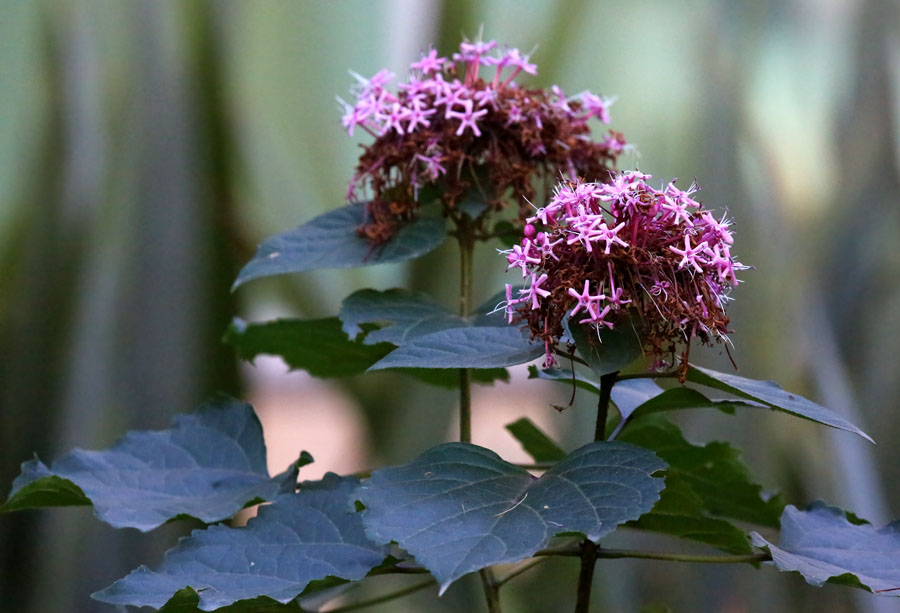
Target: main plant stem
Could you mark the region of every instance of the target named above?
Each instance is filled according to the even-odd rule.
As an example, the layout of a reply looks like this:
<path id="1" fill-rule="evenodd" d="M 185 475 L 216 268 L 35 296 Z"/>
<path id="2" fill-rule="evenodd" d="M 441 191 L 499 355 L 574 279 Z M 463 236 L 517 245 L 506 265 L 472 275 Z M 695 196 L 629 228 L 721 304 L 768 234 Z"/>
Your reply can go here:
<path id="1" fill-rule="evenodd" d="M 595 568 L 599 546 L 587 538 L 581 544 L 581 566 L 579 575 L 575 613 L 588 613 L 590 608 L 590 600 Z M 616 382 L 617 372 L 603 375 L 600 380 L 600 392 L 598 400 L 594 441 L 603 441 L 606 437 L 606 425 L 612 388 Z"/>
<path id="2" fill-rule="evenodd" d="M 459 315 L 466 318 L 471 314 L 472 304 L 474 234 L 469 221 L 463 216 L 457 221 L 457 237 L 460 249 L 460 272 Z M 459 423 L 460 441 L 464 443 L 471 443 L 471 369 L 463 368 L 460 371 L 460 404 Z M 486 567 L 479 572 L 481 578 L 489 613 L 501 613 L 499 594 L 500 583 L 498 584 L 491 569 Z"/>
<path id="3" fill-rule="evenodd" d="M 469 224 L 463 218 L 458 225 L 458 238 L 460 249 L 460 273 L 459 314 L 463 317 L 469 317 L 472 305 L 473 257 L 474 241 Z M 471 443 L 471 370 L 463 367 L 460 371 L 460 413 L 459 420 L 460 442 Z"/>

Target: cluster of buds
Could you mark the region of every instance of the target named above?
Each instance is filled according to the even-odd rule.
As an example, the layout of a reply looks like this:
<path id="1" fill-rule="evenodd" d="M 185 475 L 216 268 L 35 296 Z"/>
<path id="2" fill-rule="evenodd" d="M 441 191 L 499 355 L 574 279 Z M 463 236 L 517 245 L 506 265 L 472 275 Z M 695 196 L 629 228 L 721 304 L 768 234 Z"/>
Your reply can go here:
<path id="1" fill-rule="evenodd" d="M 411 65 L 409 78 L 392 90 L 388 87 L 395 75 L 383 70 L 367 80 L 356 74 L 355 104 L 344 102 L 343 125 L 351 136 L 357 128 L 366 131 L 376 140 L 365 148 L 348 189 L 347 199 L 353 201 L 369 196 L 368 219 L 359 232 L 377 244 L 390 240 L 400 225 L 413 218 L 423 189 L 440 199 L 446 214 L 453 215 L 458 204 L 472 190 L 492 209 L 500 209 L 511 196 L 519 204 L 522 221 L 530 211 L 524 199 L 533 200 L 540 186 L 548 191 L 559 176 L 607 182 L 615 161 L 626 145 L 622 135 L 611 131 L 601 141 L 592 140 L 589 122 L 593 117 L 608 124 L 610 100 L 586 92 L 568 98 L 557 86 L 548 90 L 521 88 L 514 79 L 521 73 L 536 74 L 538 68 L 516 49 L 499 50 L 496 41 L 463 42 L 452 58 L 440 57 L 433 49 Z"/>
<path id="2" fill-rule="evenodd" d="M 630 317 L 638 317 L 645 347 L 657 360 L 655 367 L 673 366 L 677 343 L 697 338 L 707 344 L 727 337 L 729 319 L 725 311 L 729 290 L 738 284 L 736 272 L 745 268 L 729 253 L 734 239 L 725 216 L 718 220 L 691 196 L 698 190 L 694 184 L 684 191 L 675 186 L 675 179 L 658 190 L 646 183 L 650 176 L 639 172 L 621 172 L 606 183 L 571 181 L 561 183 L 549 203 L 527 218 L 522 242 L 505 253 L 510 269 L 519 269 L 528 286 L 515 292 L 511 284 L 506 284 L 506 300 L 501 306 L 506 309 L 510 323 L 518 320 L 528 325 L 534 337 L 544 340 L 546 366 L 556 363 L 554 353 L 564 330 L 563 323 L 590 325 L 597 333 L 623 323 Z"/>

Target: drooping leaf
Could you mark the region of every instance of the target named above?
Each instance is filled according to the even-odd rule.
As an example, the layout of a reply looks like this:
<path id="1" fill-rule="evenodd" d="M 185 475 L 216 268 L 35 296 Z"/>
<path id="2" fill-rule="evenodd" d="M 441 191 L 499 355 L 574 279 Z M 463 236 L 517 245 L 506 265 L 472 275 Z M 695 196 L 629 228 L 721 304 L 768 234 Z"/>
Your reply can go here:
<path id="1" fill-rule="evenodd" d="M 615 530 L 618 524 L 638 517 L 654 505 L 662 488 L 662 479 L 651 476 L 666 465 L 650 451 L 618 442 L 594 442 L 575 451 L 537 479 L 524 470 L 506 462 L 487 449 L 468 444 L 450 443 L 431 449 L 406 465 L 378 470 L 357 490 L 357 498 L 364 504 L 363 519 L 367 534 L 376 542 L 395 541 L 429 569 L 445 590 L 453 581 L 466 574 L 493 564 L 520 561 L 544 547 L 552 536 L 563 533 L 582 533 L 595 542 Z"/>
<path id="2" fill-rule="evenodd" d="M 414 339 L 399 347 L 372 366 L 370 370 L 410 367 L 439 368 L 500 368 L 528 362 L 542 355 L 544 349 L 540 344 L 530 341 L 525 333 L 513 326 L 478 326 L 455 328 L 432 333 Z"/>
<path id="3" fill-rule="evenodd" d="M 661 415 L 655 415 L 634 423 L 624 430 L 619 439 L 652 450 L 669 464 L 667 478 L 674 476 L 688 486 L 702 502 L 703 511 L 715 516 L 739 520 L 776 528 L 785 503 L 780 495 L 765 495 L 760 485 L 753 482 L 748 469 L 740 459 L 740 452 L 727 443 L 715 441 L 702 446 L 692 444 L 686 440 L 678 428 Z"/>
<path id="4" fill-rule="evenodd" d="M 258 323 L 248 323 L 236 318 L 226 332 L 224 340 L 233 347 L 242 359 L 252 360 L 258 355 L 263 354 L 280 356 L 290 368 L 305 370 L 315 377 L 339 377 L 360 374 L 394 349 L 393 344 L 381 343 L 369 345 L 357 340 L 350 340 L 343 331 L 338 317 L 313 320 L 283 319 Z"/>
<path id="5" fill-rule="evenodd" d="M 506 429 L 521 443 L 525 451 L 537 462 L 553 462 L 561 460 L 565 457 L 565 452 L 545 433 L 528 418 L 522 418 L 514 422 L 506 425 Z"/>
<path id="6" fill-rule="evenodd" d="M 827 582 L 859 587 L 884 596 L 900 596 L 900 521 L 896 521 L 879 530 L 867 524 L 859 525 L 850 521 L 842 510 L 817 502 L 804 511 L 788 505 L 782 514 L 780 543 L 776 546 L 754 531 L 750 536 L 753 545 L 769 551 L 777 568 L 784 572 L 799 572 L 810 585 L 821 586 Z"/>
<path id="7" fill-rule="evenodd" d="M 589 325 L 569 325 L 569 331 L 575 343 L 578 353 L 598 377 L 620 370 L 643 355 L 641 332 L 632 325 L 633 319 L 620 322 L 613 330 L 604 329 L 599 336 Z"/>
<path id="8" fill-rule="evenodd" d="M 785 391 L 774 382 L 754 380 L 691 365 L 687 374 L 687 379 L 696 383 L 731 393 L 739 397 L 761 402 L 774 409 L 839 429 L 858 434 L 870 442 L 874 442 L 867 434 L 834 412 L 798 395 Z"/>
<path id="9" fill-rule="evenodd" d="M 392 343 L 382 342 L 367 344 L 363 339 L 351 340 L 343 331 L 339 319 L 335 317 L 313 320 L 283 319 L 257 323 L 248 323 L 236 318 L 225 333 L 224 341 L 234 347 L 240 358 L 251 361 L 261 354 L 280 356 L 291 369 L 305 370 L 313 376 L 324 378 L 349 376 L 361 374 L 396 348 Z M 459 386 L 459 375 L 457 371 L 453 371 L 419 368 L 396 369 L 429 384 L 450 388 Z M 473 372 L 472 381 L 478 383 L 492 383 L 497 380 L 508 381 L 510 377 L 505 369 L 482 369 Z M 362 323 L 362 330 L 371 334 L 377 331 L 377 326 Z"/>
<path id="10" fill-rule="evenodd" d="M 231 528 L 219 525 L 195 531 L 167 554 L 159 569 L 154 571 L 142 566 L 92 597 L 103 602 L 120 605 L 161 607 L 188 586 L 199 595 L 199 610 L 210 611 L 240 601 L 264 596 L 280 603 L 289 602 L 301 594 L 310 582 L 328 577 L 359 581 L 387 556 L 386 549 L 370 542 L 365 536 L 359 513 L 353 512 L 351 494 L 358 484 L 355 478 L 342 478 L 330 473 L 321 481 L 302 483 L 300 492 L 280 496 L 272 504 L 261 507 L 258 515 L 242 528 Z"/>
<path id="11" fill-rule="evenodd" d="M 227 518 L 254 500 L 270 500 L 283 491 L 291 491 L 296 481 L 298 464 L 312 461 L 308 454 L 280 475 L 270 478 L 266 468 L 266 452 L 260 424 L 251 406 L 229 398 L 204 404 L 197 412 L 176 416 L 170 429 L 158 431 L 132 431 L 108 450 L 100 451 L 74 450 L 48 467 L 36 459 L 24 463 L 22 473 L 14 482 L 12 492 L 0 511 L 77 504 L 93 504 L 98 518 L 117 528 L 130 527 L 149 531 L 178 516 L 190 516 L 209 523 Z"/>
<path id="12" fill-rule="evenodd" d="M 353 293 L 343 301 L 339 315 L 344 331 L 350 338 L 355 339 L 364 331 L 360 324 L 369 323 L 385 324 L 380 328 L 369 332 L 362 341 L 369 345 L 379 342 L 388 342 L 398 346 L 418 336 L 450 328 L 466 326 L 467 322 L 462 318 L 424 294 L 398 289 L 383 291 L 365 289 Z"/>
<path id="13" fill-rule="evenodd" d="M 440 219 L 423 217 L 402 227 L 390 241 L 381 246 L 375 246 L 368 240 L 357 235 L 357 228 L 365 222 L 365 203 L 354 203 L 323 214 L 295 229 L 268 238 L 259 247 L 254 257 L 240 272 L 233 288 L 257 278 L 320 269 L 346 268 L 402 261 L 418 257 L 435 249 L 444 241 L 446 234 L 445 222 Z"/>

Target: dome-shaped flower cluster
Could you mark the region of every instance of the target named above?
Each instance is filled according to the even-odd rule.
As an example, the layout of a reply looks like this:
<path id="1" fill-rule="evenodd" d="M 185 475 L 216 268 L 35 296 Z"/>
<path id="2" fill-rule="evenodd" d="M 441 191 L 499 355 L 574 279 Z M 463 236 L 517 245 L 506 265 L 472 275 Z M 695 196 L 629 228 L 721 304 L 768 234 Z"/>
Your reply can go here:
<path id="1" fill-rule="evenodd" d="M 463 42 L 452 58 L 440 57 L 433 49 L 411 65 L 409 78 L 394 90 L 388 89 L 394 75 L 383 69 L 368 80 L 356 75 L 355 104 L 346 103 L 343 124 L 350 135 L 362 128 L 376 139 L 365 148 L 348 190 L 348 200 L 361 199 L 361 191 L 369 188 L 368 220 L 360 232 L 378 244 L 391 238 L 399 225 L 413 217 L 423 187 L 440 199 L 446 212 L 451 215 L 470 190 L 477 190 L 478 199 L 498 210 L 509 199 L 519 203 L 522 219 L 530 212 L 524 199 L 533 199 L 537 188 L 548 189 L 560 176 L 609 181 L 611 166 L 626 145 L 622 135 L 611 131 L 602 141 L 593 141 L 589 121 L 592 117 L 608 124 L 610 100 L 585 92 L 569 98 L 555 85 L 551 90 L 522 88 L 514 81 L 520 73 L 536 74 L 538 68 L 516 49 L 499 50 L 496 42 Z"/>
<path id="2" fill-rule="evenodd" d="M 637 317 L 646 349 L 662 361 L 656 365 L 672 364 L 677 343 L 697 338 L 706 343 L 725 338 L 729 321 L 725 309 L 730 289 L 738 283 L 736 272 L 745 268 L 730 254 L 733 238 L 726 218 L 717 219 L 692 197 L 698 188 L 694 185 L 683 191 L 675 186 L 675 179 L 658 190 L 646 183 L 650 176 L 639 172 L 621 172 L 608 183 L 563 182 L 549 203 L 527 219 L 522 242 L 506 253 L 509 269 L 518 268 L 529 284 L 516 292 L 507 283 L 505 307 L 510 323 L 517 320 L 527 323 L 534 337 L 544 340 L 547 365 L 555 363 L 553 353 L 563 333 L 563 319 L 568 316 L 570 324 L 588 324 L 598 332 L 623 324 L 630 317 Z"/>

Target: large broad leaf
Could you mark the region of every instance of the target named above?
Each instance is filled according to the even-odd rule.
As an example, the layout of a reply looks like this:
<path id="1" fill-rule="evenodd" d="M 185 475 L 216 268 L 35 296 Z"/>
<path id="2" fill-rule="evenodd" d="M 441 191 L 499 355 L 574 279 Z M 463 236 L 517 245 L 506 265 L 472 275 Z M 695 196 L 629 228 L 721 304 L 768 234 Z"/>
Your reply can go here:
<path id="1" fill-rule="evenodd" d="M 668 475 L 676 475 L 691 487 L 703 502 L 703 509 L 714 515 L 777 528 L 785 503 L 780 495 L 765 494 L 759 484 L 753 482 L 749 470 L 740 459 L 740 451 L 725 442 L 714 441 L 702 446 L 693 444 L 685 439 L 678 427 L 659 414 L 637 422 L 625 429 L 620 439 L 652 450 L 669 464 Z"/>
<path id="2" fill-rule="evenodd" d="M 358 480 L 329 474 L 320 482 L 302 484 L 300 493 L 282 495 L 272 504 L 261 507 L 258 516 L 250 520 L 245 528 L 217 526 L 195 531 L 167 554 L 159 569 L 155 571 L 143 566 L 92 597 L 110 604 L 161 607 L 175 597 L 184 598 L 183 589 L 189 587 L 199 594 L 199 609 L 209 611 L 243 600 L 264 596 L 281 603 L 289 602 L 302 593 L 311 582 L 329 577 L 336 577 L 352 581 L 361 579 L 387 556 L 385 548 L 374 545 L 365 537 L 359 513 L 354 513 L 350 495 L 358 484 Z"/>
<path id="3" fill-rule="evenodd" d="M 130 432 L 110 449 L 103 451 L 74 450 L 48 467 L 36 459 L 23 464 L 22 473 L 14 482 L 9 498 L 0 510 L 7 511 L 28 508 L 77 504 L 93 504 L 98 517 L 116 528 L 131 527 L 147 532 L 178 516 L 190 516 L 209 523 L 227 518 L 252 501 L 270 500 L 281 492 L 294 490 L 299 462 L 280 475 L 270 478 L 266 468 L 266 453 L 261 426 L 250 405 L 229 399 L 205 404 L 195 413 L 177 416 L 169 430 Z"/>
<path id="4" fill-rule="evenodd" d="M 356 493 L 364 505 L 363 520 L 368 536 L 380 544 L 394 540 L 434 574 L 445 590 L 454 579 L 493 564 L 515 562 L 529 557 L 546 545 L 552 536 L 563 533 L 582 533 L 595 542 L 615 530 L 618 524 L 636 518 L 651 508 L 658 498 L 664 481 L 651 475 L 667 466 L 650 451 L 625 443 L 594 442 L 575 451 L 537 479 L 524 470 L 506 462 L 489 450 L 469 444 L 450 443 L 431 449 L 406 465 L 375 471 Z"/>
<path id="5" fill-rule="evenodd" d="M 641 332 L 631 324 L 635 320 L 627 319 L 618 323 L 614 329 L 610 330 L 605 329 L 598 335 L 594 329 L 587 325 L 569 325 L 569 331 L 579 354 L 597 376 L 601 376 L 618 371 L 643 355 Z"/>
<path id="6" fill-rule="evenodd" d="M 789 505 L 782 515 L 780 543 L 776 546 L 757 533 L 750 533 L 753 545 L 769 551 L 777 568 L 786 572 L 799 572 L 811 585 L 820 586 L 828 582 L 860 587 L 884 596 L 900 596 L 900 520 L 878 530 L 867 524 L 862 525 L 849 521 L 844 511 L 818 502 L 803 512 Z"/>
<path id="7" fill-rule="evenodd" d="M 375 246 L 368 240 L 357 235 L 357 228 L 366 221 L 365 203 L 354 203 L 326 213 L 293 230 L 270 237 L 260 245 L 254 257 L 240 272 L 233 288 L 257 278 L 320 269 L 346 268 L 401 261 L 418 257 L 435 249 L 444 241 L 446 234 L 445 221 L 434 218 L 421 218 L 402 227 L 394 238 L 384 245 Z"/>
<path id="8" fill-rule="evenodd" d="M 252 360 L 258 355 L 263 354 L 280 356 L 290 368 L 305 370 L 315 377 L 340 377 L 363 373 L 371 366 L 395 348 L 389 343 L 365 344 L 361 341 L 349 339 L 343 331 L 339 319 L 333 317 L 315 320 L 284 319 L 259 323 L 248 323 L 236 318 L 225 333 L 224 341 L 234 347 L 241 359 Z"/>
<path id="9" fill-rule="evenodd" d="M 687 374 L 688 380 L 733 394 L 740 397 L 761 402 L 771 408 L 826 425 L 858 434 L 870 442 L 874 442 L 870 437 L 858 428 L 835 413 L 798 395 L 787 392 L 774 382 L 754 380 L 691 365 Z"/>

